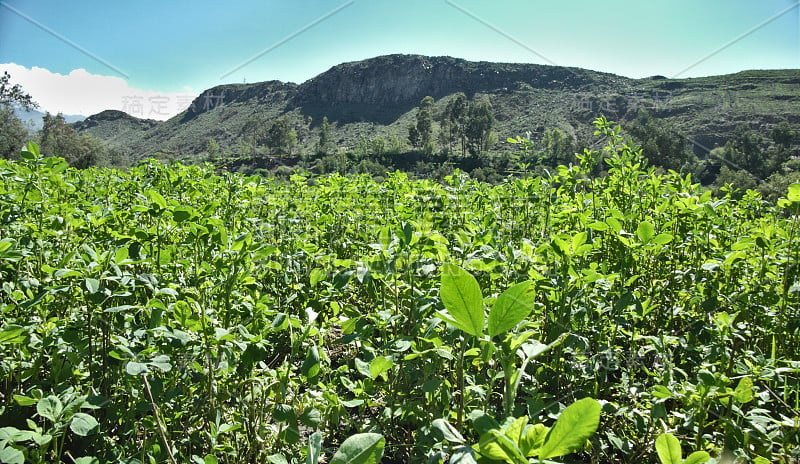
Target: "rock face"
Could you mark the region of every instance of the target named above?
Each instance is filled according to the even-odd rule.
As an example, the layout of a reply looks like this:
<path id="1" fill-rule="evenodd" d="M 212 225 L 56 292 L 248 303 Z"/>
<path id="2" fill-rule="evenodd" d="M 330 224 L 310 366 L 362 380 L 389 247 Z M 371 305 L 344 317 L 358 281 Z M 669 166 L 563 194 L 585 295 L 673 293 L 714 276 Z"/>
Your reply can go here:
<path id="1" fill-rule="evenodd" d="M 113 126 L 118 130 L 122 129 L 127 130 L 146 130 L 154 126 L 158 125 L 159 121 L 148 119 L 140 119 L 118 110 L 105 110 L 80 121 L 73 123 L 75 129 L 81 131 L 100 126 L 106 127 Z"/>
<path id="2" fill-rule="evenodd" d="M 389 124 L 414 107 L 427 95 L 437 99 L 462 91 L 471 99 L 478 92 L 510 92 L 524 87 L 537 89 L 578 91 L 584 89 L 614 86 L 628 82 L 627 78 L 582 69 L 540 65 L 474 62 L 448 57 L 431 57 L 416 55 L 388 55 L 367 60 L 338 65 L 299 86 L 293 104 L 315 118 L 326 116 L 341 123 L 368 121 Z"/>
<path id="3" fill-rule="evenodd" d="M 534 88 L 562 90 L 570 89 L 577 90 L 597 83 L 599 76 L 606 78 L 613 75 L 579 69 L 527 64 L 514 64 L 474 62 L 448 57 L 430 57 L 415 55 L 390 55 L 363 61 L 341 64 L 301 85 L 299 89 L 299 101 L 306 102 L 363 104 L 383 105 L 388 104 L 417 104 L 424 96 L 431 96 L 437 99 L 460 91 L 469 95 L 483 91 L 514 88 L 524 83 Z M 628 80 L 617 76 L 612 76 L 618 80 Z"/>
<path id="4" fill-rule="evenodd" d="M 204 91 L 195 99 L 187 110 L 184 120 L 189 120 L 200 114 L 222 106 L 237 103 L 256 102 L 267 105 L 284 102 L 295 95 L 298 86 L 293 83 L 286 83 L 279 81 L 267 81 L 253 84 L 232 84 L 217 86 Z"/>

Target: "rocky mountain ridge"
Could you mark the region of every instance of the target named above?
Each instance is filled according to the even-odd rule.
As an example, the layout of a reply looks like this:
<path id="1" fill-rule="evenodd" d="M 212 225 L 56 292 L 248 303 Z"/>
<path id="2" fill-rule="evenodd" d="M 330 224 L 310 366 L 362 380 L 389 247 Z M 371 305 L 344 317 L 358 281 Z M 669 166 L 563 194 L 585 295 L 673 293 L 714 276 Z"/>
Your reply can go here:
<path id="1" fill-rule="evenodd" d="M 689 79 L 667 79 L 659 76 L 645 79 L 635 79 L 583 69 L 531 64 L 472 62 L 456 58 L 413 55 L 389 55 L 362 61 L 341 64 L 301 84 L 268 81 L 250 84 L 227 84 L 205 90 L 186 111 L 165 122 L 139 122 L 134 119 L 91 117 L 75 126 L 105 140 L 114 148 L 136 159 L 162 152 L 170 157 L 191 158 L 202 152 L 212 138 L 223 151 L 234 155 L 241 150 L 248 130 L 283 116 L 292 120 L 298 134 L 298 151 L 308 150 L 315 142 L 315 128 L 325 116 L 331 121 L 334 141 L 340 147 L 352 146 L 363 138 L 394 137 L 405 139 L 407 127 L 420 100 L 428 94 L 437 100 L 434 117 L 438 117 L 452 94 L 463 92 L 471 99 L 483 99 L 490 103 L 497 118 L 496 130 L 499 140 L 531 131 L 533 139 L 549 127 L 557 127 L 578 137 L 591 133 L 590 120 L 601 114 L 624 123 L 643 109 L 681 129 L 694 141 L 699 153 L 720 144 L 743 122 L 764 130 L 783 120 L 797 127 L 800 122 L 800 70 L 747 71 L 731 75 Z"/>

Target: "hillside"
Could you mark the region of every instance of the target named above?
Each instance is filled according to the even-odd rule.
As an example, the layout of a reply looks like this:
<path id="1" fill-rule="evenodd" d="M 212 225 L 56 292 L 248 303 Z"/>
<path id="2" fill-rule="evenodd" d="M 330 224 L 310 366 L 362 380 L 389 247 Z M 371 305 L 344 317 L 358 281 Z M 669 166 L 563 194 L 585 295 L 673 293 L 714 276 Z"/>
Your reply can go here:
<path id="1" fill-rule="evenodd" d="M 535 141 L 549 128 L 559 128 L 581 142 L 590 138 L 593 129 L 590 122 L 601 114 L 622 123 L 632 120 L 640 109 L 647 109 L 651 115 L 686 135 L 698 156 L 706 157 L 708 150 L 729 140 L 737 127 L 744 123 L 763 133 L 782 121 L 800 127 L 800 74 L 797 70 L 747 71 L 731 75 L 686 79 L 649 78 L 635 79 L 583 69 L 527 64 L 472 62 L 454 58 L 411 55 L 389 55 L 363 61 L 341 64 L 299 85 L 276 81 L 218 86 L 204 91 L 185 112 L 165 122 L 145 121 L 102 113 L 75 125 L 77 129 L 94 134 L 134 160 L 160 153 L 172 158 L 195 159 L 205 152 L 210 138 L 218 144 L 223 155 L 234 157 L 248 151 L 259 152 L 258 142 L 246 140 L 255 128 L 268 126 L 277 117 L 288 117 L 299 137 L 295 152 L 310 152 L 317 139 L 316 128 L 324 116 L 330 120 L 332 141 L 340 148 L 350 149 L 363 139 L 396 137 L 405 143 L 408 126 L 421 99 L 429 94 L 436 100 L 433 117 L 435 122 L 454 93 L 463 92 L 471 99 L 489 100 L 497 122 L 495 130 L 499 140 L 529 132 Z M 497 143 L 496 150 L 508 149 L 507 144 Z"/>

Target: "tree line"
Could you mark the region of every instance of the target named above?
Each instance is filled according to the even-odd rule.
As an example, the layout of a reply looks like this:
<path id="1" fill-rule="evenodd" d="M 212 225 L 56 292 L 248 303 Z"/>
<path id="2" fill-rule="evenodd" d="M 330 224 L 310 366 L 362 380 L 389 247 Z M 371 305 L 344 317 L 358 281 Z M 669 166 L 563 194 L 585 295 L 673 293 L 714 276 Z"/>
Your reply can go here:
<path id="1" fill-rule="evenodd" d="M 22 121 L 15 114 L 14 107 L 32 110 L 40 107 L 30 95 L 25 92 L 19 84 L 12 85 L 10 81 L 11 77 L 7 71 L 0 78 L 0 157 L 7 159 L 16 156 L 23 145 L 35 135 L 38 137 L 41 152 L 50 155 L 62 156 L 73 166 L 80 168 L 85 168 L 97 164 L 108 153 L 101 140 L 86 133 L 79 133 L 68 123 L 61 114 L 53 115 L 48 112 L 43 116 L 43 125 L 37 134 L 32 134 Z"/>
<path id="2" fill-rule="evenodd" d="M 448 154 L 460 153 L 464 157 L 468 153 L 476 156 L 482 154 L 498 141 L 493 131 L 496 121 L 491 109 L 490 103 L 484 100 L 478 101 L 469 101 L 464 93 L 457 93 L 449 99 L 444 109 L 436 118 L 439 124 L 438 137 L 436 137 L 434 99 L 429 96 L 423 98 L 416 110 L 415 121 L 408 125 L 408 141 L 413 149 L 429 155 L 434 153 L 437 148 L 437 140 L 441 152 Z"/>

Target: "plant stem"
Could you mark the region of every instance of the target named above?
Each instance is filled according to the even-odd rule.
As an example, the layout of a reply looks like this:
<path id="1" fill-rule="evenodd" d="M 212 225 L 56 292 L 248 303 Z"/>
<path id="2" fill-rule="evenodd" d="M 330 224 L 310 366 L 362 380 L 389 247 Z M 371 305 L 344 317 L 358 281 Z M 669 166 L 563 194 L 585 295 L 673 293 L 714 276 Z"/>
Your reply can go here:
<path id="1" fill-rule="evenodd" d="M 168 441 L 164 427 L 159 414 L 158 409 L 153 397 L 146 374 L 142 374 L 143 386 L 148 400 L 151 406 L 161 441 L 167 451 L 171 464 L 177 464 L 171 447 Z"/>

